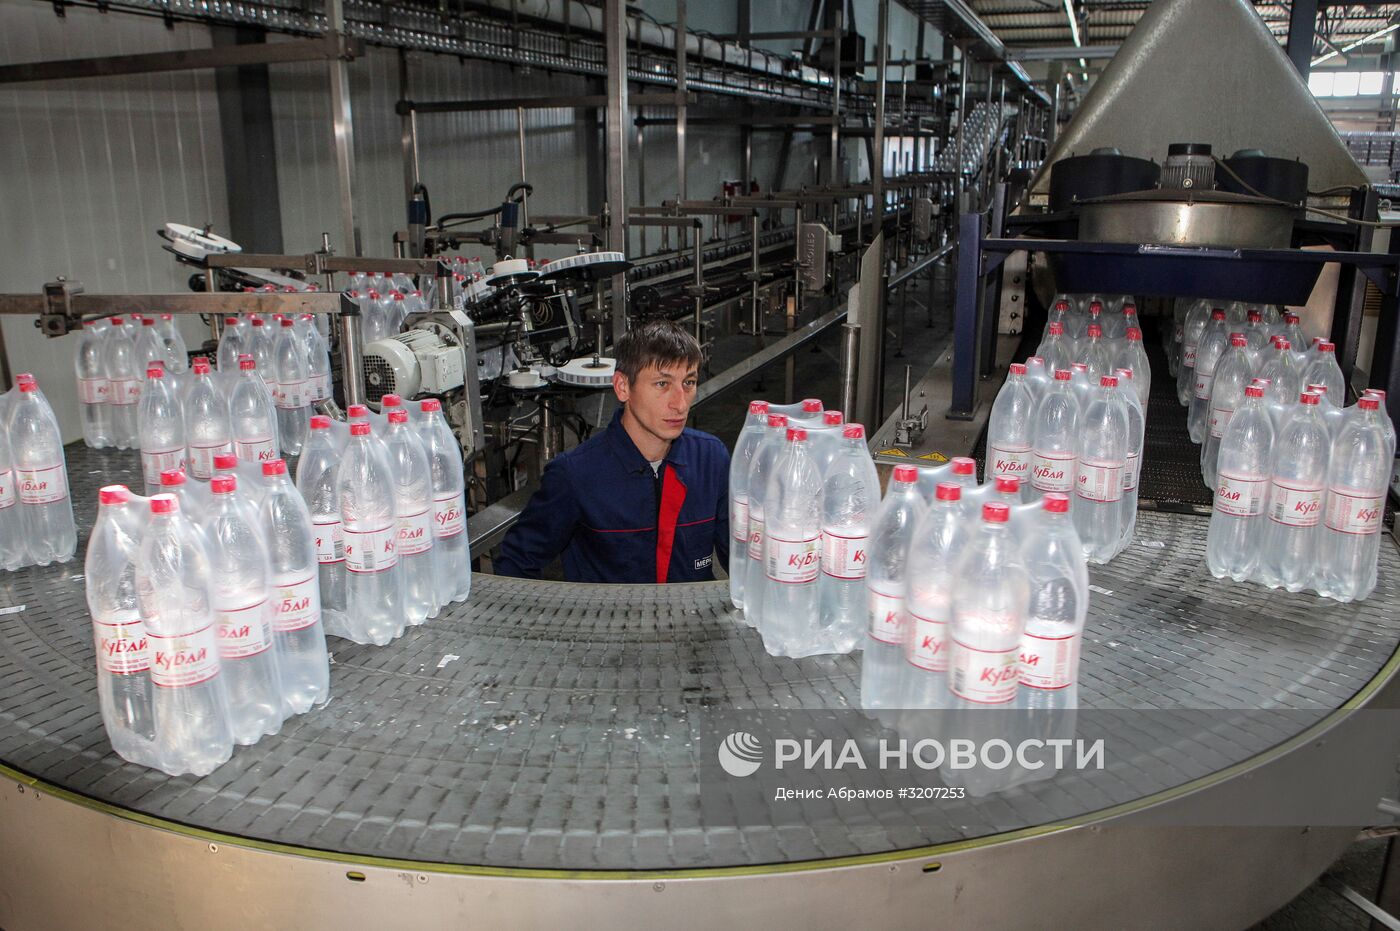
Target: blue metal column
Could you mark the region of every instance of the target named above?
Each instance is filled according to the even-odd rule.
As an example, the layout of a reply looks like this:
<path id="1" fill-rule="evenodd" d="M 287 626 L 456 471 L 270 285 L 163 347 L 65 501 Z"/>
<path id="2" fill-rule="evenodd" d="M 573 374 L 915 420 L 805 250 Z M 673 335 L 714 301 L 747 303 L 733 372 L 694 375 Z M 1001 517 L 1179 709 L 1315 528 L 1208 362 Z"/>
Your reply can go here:
<path id="1" fill-rule="evenodd" d="M 1289 14 L 1289 28 L 1286 48 L 1288 56 L 1303 79 L 1307 82 L 1310 72 L 1312 55 L 1314 46 L 1318 0 L 1291 0 Z"/>
<path id="2" fill-rule="evenodd" d="M 1388 272 L 1387 287 L 1383 290 L 1375 334 L 1372 360 L 1369 375 L 1369 387 L 1381 388 L 1387 392 L 1386 411 L 1393 423 L 1400 423 L 1400 318 L 1400 281 L 1394 268 Z M 1400 231 L 1391 228 L 1388 249 L 1390 255 L 1400 254 Z"/>
<path id="3" fill-rule="evenodd" d="M 1336 348 L 1337 360 L 1350 386 L 1355 367 L 1364 307 L 1367 280 L 1355 265 L 1343 264 L 1339 272 L 1330 337 Z M 1348 213 L 1351 217 L 1374 222 L 1378 217 L 1378 196 L 1374 188 L 1367 186 L 1353 195 Z M 1361 226 L 1356 229 L 1355 252 L 1369 252 L 1374 234 L 1374 227 Z M 1337 402 L 1344 405 L 1350 398 L 1343 398 Z"/>
<path id="4" fill-rule="evenodd" d="M 979 323 L 983 290 L 981 286 L 983 219 L 981 214 L 971 212 L 960 215 L 959 221 L 958 254 L 954 314 L 952 401 L 946 417 L 957 420 L 971 420 L 977 406 L 977 389 L 979 378 Z"/>

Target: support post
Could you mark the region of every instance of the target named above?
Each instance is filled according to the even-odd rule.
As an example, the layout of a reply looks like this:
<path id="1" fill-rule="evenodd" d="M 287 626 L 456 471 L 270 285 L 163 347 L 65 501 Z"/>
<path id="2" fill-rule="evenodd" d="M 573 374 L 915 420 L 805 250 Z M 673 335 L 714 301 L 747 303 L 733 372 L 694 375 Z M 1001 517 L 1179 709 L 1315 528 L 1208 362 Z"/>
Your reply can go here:
<path id="1" fill-rule="evenodd" d="M 627 144 L 626 123 L 628 118 L 627 81 L 627 28 L 625 0 L 606 0 L 604 21 L 605 27 L 608 102 L 606 119 L 607 195 L 609 221 L 608 238 L 610 249 L 627 253 L 626 222 L 627 211 L 625 157 Z M 612 326 L 614 343 L 625 333 L 627 318 L 625 274 L 619 274 L 612 277 Z"/>
<path id="2" fill-rule="evenodd" d="M 1289 26 L 1286 47 L 1287 55 L 1305 82 L 1309 79 L 1314 45 L 1318 0 L 1291 0 L 1289 8 Z"/>
<path id="3" fill-rule="evenodd" d="M 676 14 L 677 18 L 675 30 L 676 62 L 676 92 L 675 99 L 676 121 L 676 147 L 678 200 L 683 201 L 688 200 L 687 173 L 687 62 L 686 0 L 676 0 Z M 703 237 L 697 231 L 697 242 Z"/>
<path id="4" fill-rule="evenodd" d="M 361 254 L 353 196 L 354 161 L 353 120 L 347 60 L 335 59 L 328 63 L 332 105 L 333 138 L 339 196 L 343 255 L 356 256 Z M 342 35 L 345 31 L 344 0 L 327 0 L 325 8 L 329 35 Z"/>
<path id="5" fill-rule="evenodd" d="M 1344 395 L 1348 394 L 1354 372 L 1362 323 L 1367 280 L 1353 264 L 1342 264 L 1339 272 L 1330 337 L 1336 348 L 1336 358 L 1346 380 Z M 1367 186 L 1353 195 L 1347 214 L 1353 218 L 1374 221 L 1378 218 L 1378 195 L 1373 187 Z M 1357 239 L 1355 251 L 1369 252 L 1374 234 L 1374 227 L 1359 226 L 1356 233 Z M 1336 399 L 1337 406 L 1345 406 L 1350 397 Z"/>
<path id="6" fill-rule="evenodd" d="M 874 229 L 879 230 L 883 229 L 885 207 L 884 146 L 888 58 L 888 36 L 889 0 L 879 0 L 879 9 L 877 35 L 877 69 L 871 169 L 872 177 L 872 204 L 874 212 Z M 876 336 L 883 345 L 883 333 Z"/>
<path id="7" fill-rule="evenodd" d="M 982 292 L 980 285 L 982 257 L 981 250 L 983 216 L 974 212 L 963 212 L 959 218 L 958 252 L 954 305 L 952 401 L 946 417 L 956 420 L 971 420 L 977 408 L 978 366 L 978 334 Z"/>

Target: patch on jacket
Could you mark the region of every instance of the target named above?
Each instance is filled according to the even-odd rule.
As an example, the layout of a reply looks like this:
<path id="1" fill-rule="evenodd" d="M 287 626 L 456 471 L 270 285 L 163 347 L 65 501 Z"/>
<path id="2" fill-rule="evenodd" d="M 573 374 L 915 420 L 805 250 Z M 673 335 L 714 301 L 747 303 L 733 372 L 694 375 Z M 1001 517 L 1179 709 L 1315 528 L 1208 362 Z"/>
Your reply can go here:
<path id="1" fill-rule="evenodd" d="M 694 570 L 700 570 L 710 566 L 712 561 L 713 553 L 701 559 L 695 560 L 694 565 Z"/>

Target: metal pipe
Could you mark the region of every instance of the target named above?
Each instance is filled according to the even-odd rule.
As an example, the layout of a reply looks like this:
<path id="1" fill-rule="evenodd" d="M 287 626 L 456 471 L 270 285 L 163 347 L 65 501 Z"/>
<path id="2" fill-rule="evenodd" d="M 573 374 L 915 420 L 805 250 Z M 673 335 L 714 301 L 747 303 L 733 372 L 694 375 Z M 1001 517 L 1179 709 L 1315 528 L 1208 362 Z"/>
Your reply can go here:
<path id="1" fill-rule="evenodd" d="M 764 340 L 764 328 L 761 318 L 759 299 L 760 253 L 760 221 L 756 210 L 750 218 L 751 249 L 750 264 L 750 305 L 751 333 L 757 337 L 759 348 L 762 348 Z"/>
<path id="2" fill-rule="evenodd" d="M 842 337 L 840 389 L 840 409 L 850 418 L 856 407 L 856 395 L 857 373 L 860 345 L 860 324 L 845 323 L 842 328 Z"/>
<path id="3" fill-rule="evenodd" d="M 607 153 L 606 186 L 609 222 L 608 236 L 609 248 L 626 254 L 628 250 L 626 234 L 627 212 L 625 154 L 627 142 L 625 124 L 628 117 L 627 58 L 627 23 L 625 0 L 606 0 L 604 17 L 607 73 L 607 97 L 605 149 Z M 612 277 L 612 325 L 614 343 L 626 332 L 627 317 L 625 273 Z"/>
<path id="4" fill-rule="evenodd" d="M 874 229 L 880 228 L 883 223 L 885 183 L 884 170 L 884 151 L 888 55 L 888 36 L 889 0 L 879 0 L 877 39 L 877 67 L 874 124 L 874 135 L 872 147 L 872 204 Z"/>
<path id="5" fill-rule="evenodd" d="M 342 383 L 346 405 L 365 403 L 363 371 L 361 317 L 359 305 L 346 296 L 342 296 L 340 312 L 340 341 L 342 369 Z"/>
<path id="6" fill-rule="evenodd" d="M 702 320 L 704 301 L 704 279 L 703 238 L 698 227 L 695 232 L 695 239 L 693 251 L 693 259 L 694 263 L 693 276 L 694 295 L 693 302 L 695 319 L 694 324 L 694 335 L 697 342 L 703 347 L 704 343 Z"/>
<path id="7" fill-rule="evenodd" d="M 517 123 L 517 136 L 520 176 L 519 180 L 524 184 L 527 179 L 524 121 L 524 108 L 516 107 Z M 528 206 L 529 194 L 528 189 L 521 189 L 520 229 L 529 227 L 529 219 Z"/>
<path id="8" fill-rule="evenodd" d="M 676 133 L 677 183 L 679 199 L 684 200 L 688 197 L 687 184 L 687 42 L 676 42 L 676 89 L 675 93 Z M 676 31 L 678 35 L 686 35 L 686 17 L 687 13 L 686 0 L 676 0 Z M 697 231 L 697 240 L 701 238 Z"/>
<path id="9" fill-rule="evenodd" d="M 964 173 L 964 136 L 966 108 L 968 92 L 968 71 L 970 62 L 966 49 L 960 49 L 961 57 L 959 68 L 959 87 L 957 103 L 958 126 L 955 139 L 954 200 L 954 216 L 963 213 Z"/>
<path id="10" fill-rule="evenodd" d="M 336 165 L 343 241 L 341 254 L 355 256 L 360 255 L 353 195 L 354 161 L 353 122 L 348 62 L 343 59 L 334 59 L 328 63 L 332 108 L 334 157 Z M 327 0 L 325 7 L 328 35 L 339 37 L 345 34 L 344 0 Z"/>

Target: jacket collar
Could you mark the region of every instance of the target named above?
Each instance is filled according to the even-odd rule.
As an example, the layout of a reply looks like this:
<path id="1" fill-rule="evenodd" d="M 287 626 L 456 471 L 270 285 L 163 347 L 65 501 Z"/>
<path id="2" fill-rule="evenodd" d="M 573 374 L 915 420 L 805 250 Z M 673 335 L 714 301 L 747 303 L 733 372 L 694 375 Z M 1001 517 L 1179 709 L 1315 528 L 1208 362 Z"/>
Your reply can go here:
<path id="1" fill-rule="evenodd" d="M 650 463 L 639 450 L 620 421 L 625 407 L 619 404 L 604 435 L 610 447 L 629 472 L 650 471 Z M 682 451 L 681 442 L 686 437 L 684 433 L 672 442 L 664 461 L 677 466 L 684 466 L 686 458 Z"/>

